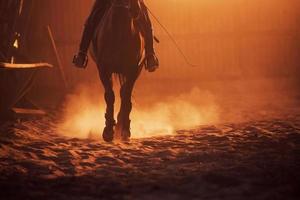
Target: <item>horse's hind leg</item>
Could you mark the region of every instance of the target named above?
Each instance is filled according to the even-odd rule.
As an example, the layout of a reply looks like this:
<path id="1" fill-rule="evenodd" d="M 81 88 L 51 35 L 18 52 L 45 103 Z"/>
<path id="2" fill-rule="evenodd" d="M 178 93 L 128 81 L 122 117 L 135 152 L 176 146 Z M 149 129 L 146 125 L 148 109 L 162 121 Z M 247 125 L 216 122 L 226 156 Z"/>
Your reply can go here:
<path id="1" fill-rule="evenodd" d="M 122 84 L 120 92 L 121 100 L 121 105 L 120 110 L 118 116 L 117 130 L 120 131 L 122 139 L 124 140 L 128 140 L 129 139 L 131 135 L 130 128 L 130 115 L 132 108 L 132 104 L 131 100 L 133 88 L 136 80 L 137 79 L 133 78 L 131 79 L 127 79 L 123 85 Z"/>
<path id="2" fill-rule="evenodd" d="M 114 127 L 116 123 L 114 117 L 114 109 L 115 97 L 113 89 L 112 78 L 112 74 L 106 73 L 100 73 L 100 78 L 104 87 L 105 93 L 104 95 L 106 104 L 105 123 L 105 127 L 103 131 L 103 138 L 106 142 L 110 142 L 113 140 L 114 132 Z"/>

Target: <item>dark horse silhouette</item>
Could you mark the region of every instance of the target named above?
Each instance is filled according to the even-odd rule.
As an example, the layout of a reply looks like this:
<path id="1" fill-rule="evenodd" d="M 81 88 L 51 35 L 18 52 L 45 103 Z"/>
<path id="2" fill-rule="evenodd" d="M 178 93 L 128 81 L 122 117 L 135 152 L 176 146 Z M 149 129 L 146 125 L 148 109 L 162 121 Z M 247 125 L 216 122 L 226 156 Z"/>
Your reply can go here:
<path id="1" fill-rule="evenodd" d="M 103 139 L 108 142 L 112 141 L 114 137 L 114 134 L 120 134 L 122 140 L 127 140 L 131 137 L 130 126 L 130 113 L 132 109 L 132 104 L 131 99 L 132 93 L 135 83 L 141 72 L 142 68 L 144 45 L 144 39 L 142 35 L 142 31 L 137 22 L 143 14 L 138 0 L 114 0 L 99 25 L 95 35 L 92 41 L 92 56 L 96 63 L 99 71 L 100 78 L 105 90 L 106 111 L 105 115 L 106 123 L 103 132 Z M 120 110 L 117 117 L 117 124 L 114 118 L 114 111 L 115 95 L 113 89 L 113 74 L 117 74 L 121 84 L 120 94 L 121 102 Z"/>

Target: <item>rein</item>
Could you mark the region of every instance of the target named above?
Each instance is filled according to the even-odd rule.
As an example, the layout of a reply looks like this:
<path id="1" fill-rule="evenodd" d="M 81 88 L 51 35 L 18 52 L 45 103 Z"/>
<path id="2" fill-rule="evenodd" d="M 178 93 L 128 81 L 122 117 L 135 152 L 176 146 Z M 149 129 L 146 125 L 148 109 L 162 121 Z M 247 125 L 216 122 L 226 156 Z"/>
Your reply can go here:
<path id="1" fill-rule="evenodd" d="M 179 45 L 175 39 L 169 31 L 161 22 L 149 8 L 150 7 L 146 7 L 148 11 L 155 20 L 167 35 L 170 39 L 172 43 L 173 43 L 175 47 L 182 57 L 187 65 L 190 67 L 195 68 L 202 67 L 199 65 L 192 64 L 188 58 Z"/>

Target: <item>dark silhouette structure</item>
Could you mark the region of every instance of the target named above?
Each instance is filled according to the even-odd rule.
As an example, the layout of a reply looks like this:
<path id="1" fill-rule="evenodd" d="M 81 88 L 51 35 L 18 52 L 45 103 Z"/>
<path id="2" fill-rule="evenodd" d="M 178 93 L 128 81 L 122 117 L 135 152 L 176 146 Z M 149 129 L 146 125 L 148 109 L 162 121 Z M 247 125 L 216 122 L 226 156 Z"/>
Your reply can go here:
<path id="1" fill-rule="evenodd" d="M 33 109 L 37 109 L 27 95 L 31 89 L 38 71 L 43 68 L 48 68 L 53 66 L 46 63 L 34 63 L 34 59 L 31 58 L 27 51 L 30 47 L 31 43 L 27 33 L 29 32 L 28 27 L 32 17 L 31 13 L 34 0 L 28 0 L 24 1 L 20 0 L 7 0 L 5 1 L 0 1 L 0 80 L 0 120 L 9 120 L 14 118 L 17 114 L 32 113 Z"/>
<path id="2" fill-rule="evenodd" d="M 8 61 L 12 55 L 13 43 L 17 36 L 15 33 L 16 33 L 17 25 L 17 19 L 19 18 L 21 11 L 21 1 L 19 0 L 9 0 L 5 1 L 0 1 L 0 35 L 1 40 L 0 41 L 0 61 L 5 62 L 3 61 Z"/>

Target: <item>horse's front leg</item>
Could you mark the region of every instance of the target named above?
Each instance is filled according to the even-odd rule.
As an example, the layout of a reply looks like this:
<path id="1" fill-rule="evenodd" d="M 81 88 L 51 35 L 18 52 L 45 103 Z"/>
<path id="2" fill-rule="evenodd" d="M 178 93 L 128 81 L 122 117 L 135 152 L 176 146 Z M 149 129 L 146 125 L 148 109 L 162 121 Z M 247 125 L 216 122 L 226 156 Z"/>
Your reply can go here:
<path id="1" fill-rule="evenodd" d="M 117 131 L 121 133 L 121 136 L 122 140 L 127 140 L 129 139 L 131 135 L 130 126 L 130 114 L 132 110 L 132 103 L 131 101 L 132 93 L 135 82 L 136 79 L 127 79 L 125 83 L 121 86 L 120 94 L 121 98 L 121 105 L 120 110 L 118 115 L 117 130 Z"/>
<path id="2" fill-rule="evenodd" d="M 113 140 L 114 134 L 114 127 L 116 123 L 114 117 L 114 111 L 115 95 L 113 89 L 112 78 L 112 74 L 102 73 L 100 73 L 100 78 L 104 87 L 105 92 L 104 95 L 106 104 L 105 123 L 105 127 L 103 131 L 103 138 L 106 142 L 110 142 Z"/>

